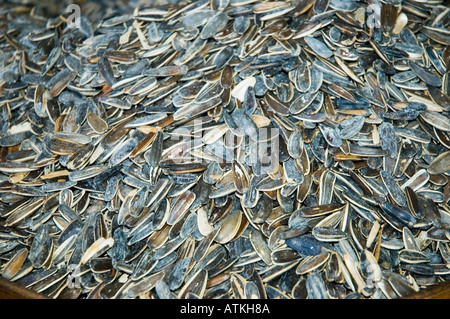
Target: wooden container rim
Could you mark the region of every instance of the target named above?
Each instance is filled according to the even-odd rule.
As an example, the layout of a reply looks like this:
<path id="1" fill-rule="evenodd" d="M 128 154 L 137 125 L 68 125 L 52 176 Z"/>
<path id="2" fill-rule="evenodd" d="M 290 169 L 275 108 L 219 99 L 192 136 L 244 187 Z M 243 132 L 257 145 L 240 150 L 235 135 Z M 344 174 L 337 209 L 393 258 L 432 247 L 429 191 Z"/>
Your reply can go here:
<path id="1" fill-rule="evenodd" d="M 18 284 L 5 279 L 0 277 L 0 299 L 50 299 L 50 298 L 23 287 Z M 420 292 L 415 293 L 410 296 L 402 298 L 400 299 L 450 299 L 450 281 L 446 281 L 419 291 Z"/>

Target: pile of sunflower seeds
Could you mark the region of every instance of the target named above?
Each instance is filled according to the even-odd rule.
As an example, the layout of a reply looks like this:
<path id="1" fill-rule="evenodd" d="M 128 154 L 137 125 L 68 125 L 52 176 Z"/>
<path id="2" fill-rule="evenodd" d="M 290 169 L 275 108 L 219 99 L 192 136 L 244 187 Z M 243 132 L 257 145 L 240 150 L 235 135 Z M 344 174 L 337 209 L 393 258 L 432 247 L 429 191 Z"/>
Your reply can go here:
<path id="1" fill-rule="evenodd" d="M 374 298 L 400 298 L 450 279 L 450 76 L 450 7 L 442 1 L 400 0 L 393 1 L 319 0 L 266 1 L 244 0 L 203 0 L 183 2 L 122 1 L 82 2 L 75 20 L 63 1 L 55 10 L 46 1 L 17 0 L 0 3 L 0 272 L 3 277 L 51 298 Z"/>

